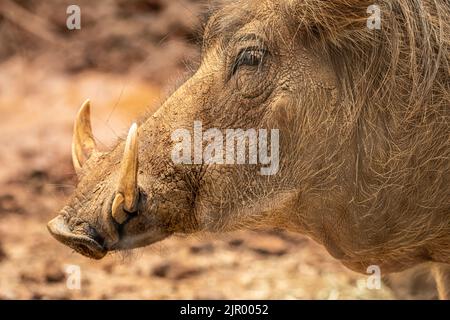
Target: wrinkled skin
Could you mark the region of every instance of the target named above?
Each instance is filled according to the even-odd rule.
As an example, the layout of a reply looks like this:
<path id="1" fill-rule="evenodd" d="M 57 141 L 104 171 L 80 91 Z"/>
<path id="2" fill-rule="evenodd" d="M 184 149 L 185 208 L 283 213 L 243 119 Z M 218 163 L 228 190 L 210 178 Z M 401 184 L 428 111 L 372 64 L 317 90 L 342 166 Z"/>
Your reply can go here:
<path id="1" fill-rule="evenodd" d="M 221 25 L 227 19 L 216 20 L 224 13 L 220 10 L 210 18 L 205 30 L 201 64 L 195 74 L 170 96 L 155 114 L 144 120 L 139 127 L 138 209 L 121 226 L 112 219 L 111 211 L 124 145 L 123 141 L 107 154 L 94 153 L 83 166 L 77 189 L 58 220 L 59 228 L 66 230 L 67 234 L 54 235 L 61 241 L 89 257 L 100 258 L 108 251 L 134 248 L 148 245 L 177 233 L 188 234 L 204 231 L 223 232 L 244 228 L 277 227 L 306 234 L 325 246 L 332 255 L 354 271 L 365 272 L 369 265 L 378 264 L 383 272 L 398 271 L 426 261 L 450 263 L 448 201 L 437 203 L 434 208 L 421 206 L 420 195 L 435 177 L 430 172 L 429 180 L 417 180 L 414 171 L 408 171 L 409 162 L 396 163 L 398 172 L 406 172 L 401 181 L 410 181 L 414 192 L 405 192 L 407 186 L 396 185 L 391 179 L 392 164 L 382 157 L 393 151 L 380 141 L 378 133 L 391 126 L 393 138 L 397 126 L 386 118 L 376 125 L 383 115 L 362 112 L 359 119 L 349 117 L 350 110 L 332 60 L 307 44 L 296 22 L 277 1 L 249 1 L 244 7 L 253 13 L 242 18 L 231 17 L 225 31 Z M 171 139 L 172 131 L 181 128 L 192 130 L 193 121 L 202 121 L 204 128 L 276 128 L 280 130 L 280 169 L 274 176 L 259 175 L 259 165 L 175 165 L 170 158 L 174 143 Z M 436 199 L 448 196 L 448 164 L 439 171 L 443 180 L 436 187 Z M 248 61 L 236 66 L 236 61 L 244 49 L 261 58 L 256 65 Z M 411 149 L 411 145 L 398 143 L 398 148 Z M 417 219 L 429 227 L 417 228 Z M 228 9 L 228 15 L 240 15 L 233 9 Z M 418 159 L 424 164 L 431 159 Z M 397 213 L 405 218 L 392 218 Z M 387 166 L 379 164 L 384 159 Z"/>

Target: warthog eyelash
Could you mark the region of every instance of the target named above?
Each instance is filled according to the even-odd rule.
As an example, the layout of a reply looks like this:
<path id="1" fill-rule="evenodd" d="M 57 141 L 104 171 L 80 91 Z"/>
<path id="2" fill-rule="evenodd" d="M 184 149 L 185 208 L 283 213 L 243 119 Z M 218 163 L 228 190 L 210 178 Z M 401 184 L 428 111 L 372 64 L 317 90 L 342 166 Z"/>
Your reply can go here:
<path id="1" fill-rule="evenodd" d="M 249 47 L 242 49 L 237 56 L 234 63 L 233 64 L 232 71 L 232 75 L 234 75 L 240 66 L 246 65 L 249 66 L 257 66 L 259 67 L 262 63 L 265 56 L 266 56 L 267 50 L 260 47 Z"/>

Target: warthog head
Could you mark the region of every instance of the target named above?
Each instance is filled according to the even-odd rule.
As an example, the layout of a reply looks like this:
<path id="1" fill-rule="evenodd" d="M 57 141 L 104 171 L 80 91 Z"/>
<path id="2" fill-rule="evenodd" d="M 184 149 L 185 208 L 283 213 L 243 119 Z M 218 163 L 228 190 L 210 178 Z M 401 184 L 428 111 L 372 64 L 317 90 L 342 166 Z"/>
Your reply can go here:
<path id="1" fill-rule="evenodd" d="M 432 249 L 424 249 L 430 230 L 449 230 L 442 225 L 425 222 L 425 218 L 443 212 L 448 206 L 444 176 L 448 173 L 448 118 L 448 63 L 448 25 L 448 8 L 443 1 L 425 1 L 427 5 L 415 7 L 413 0 L 380 1 L 382 15 L 381 28 L 371 28 L 367 21 L 372 1 L 261 0 L 225 2 L 214 9 L 205 26 L 201 62 L 196 72 L 167 99 L 157 112 L 131 128 L 127 138 L 106 154 L 96 150 L 89 118 L 89 102 L 84 103 L 76 118 L 72 148 L 73 162 L 80 182 L 70 201 L 48 226 L 51 233 L 60 241 L 88 257 L 101 258 L 109 251 L 145 246 L 177 233 L 214 232 L 270 226 L 305 233 L 324 245 L 330 253 L 358 270 L 381 257 L 386 261 L 414 261 L 431 258 Z M 408 255 L 419 246 L 422 251 L 405 260 L 400 255 Z M 239 152 L 229 152 L 236 142 L 236 150 L 247 151 L 239 161 Z M 234 129 L 234 135 L 228 135 L 227 129 Z M 426 230 L 423 225 L 433 226 Z"/>

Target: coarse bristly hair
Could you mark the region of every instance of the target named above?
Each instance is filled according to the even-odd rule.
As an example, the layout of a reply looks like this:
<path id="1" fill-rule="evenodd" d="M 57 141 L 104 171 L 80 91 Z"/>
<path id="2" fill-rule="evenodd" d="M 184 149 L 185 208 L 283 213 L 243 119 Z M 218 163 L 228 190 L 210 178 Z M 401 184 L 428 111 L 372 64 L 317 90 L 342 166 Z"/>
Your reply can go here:
<path id="1" fill-rule="evenodd" d="M 266 1 L 265 5 L 259 5 L 259 1 L 218 1 L 211 5 L 213 9 L 204 40 L 204 47 L 214 38 L 230 36 L 231 32 L 250 20 L 258 17 L 258 10 L 274 10 L 286 23 L 294 25 L 305 36 L 300 39 L 320 56 L 331 62 L 338 79 L 342 94 L 345 116 L 339 134 L 341 140 L 354 139 L 357 148 L 358 158 L 356 165 L 356 189 L 355 202 L 369 219 L 377 218 L 393 221 L 390 225 L 395 230 L 385 230 L 392 235 L 391 243 L 382 243 L 384 250 L 403 250 L 404 245 L 414 243 L 421 247 L 430 237 L 448 239 L 450 230 L 450 180 L 450 3 L 446 0 L 381 0 L 376 2 L 365 0 L 286 0 L 282 1 Z M 368 8 L 375 4 L 380 8 L 381 29 L 367 28 Z M 376 241 L 370 245 L 377 253 Z M 266 22 L 268 26 L 270 35 L 270 22 Z"/>
<path id="2" fill-rule="evenodd" d="M 443 0 L 399 0 L 377 1 L 381 14 L 381 29 L 372 30 L 366 27 L 368 8 L 372 1 L 357 0 L 337 1 L 304 0 L 288 2 L 289 11 L 307 32 L 313 47 L 330 59 L 340 80 L 345 97 L 345 105 L 348 123 L 343 124 L 343 130 L 357 141 L 360 156 L 357 165 L 357 199 L 369 217 L 375 212 L 381 212 L 384 219 L 394 221 L 397 228 L 385 232 L 398 233 L 383 249 L 400 250 L 415 237 L 415 242 L 419 247 L 431 237 L 448 239 L 450 221 L 449 217 L 450 209 L 450 49 L 450 2 Z"/>

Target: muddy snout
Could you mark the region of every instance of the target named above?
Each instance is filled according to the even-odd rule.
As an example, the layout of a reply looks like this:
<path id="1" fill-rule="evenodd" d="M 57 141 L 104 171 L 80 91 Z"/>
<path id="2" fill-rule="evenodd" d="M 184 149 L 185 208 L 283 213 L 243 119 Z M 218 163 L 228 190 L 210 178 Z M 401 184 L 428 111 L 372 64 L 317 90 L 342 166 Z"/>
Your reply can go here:
<path id="1" fill-rule="evenodd" d="M 89 234 L 81 234 L 72 232 L 69 228 L 63 216 L 59 215 L 48 223 L 47 227 L 52 236 L 62 243 L 68 246 L 73 249 L 77 252 L 87 257 L 94 259 L 101 259 L 106 255 L 107 251 L 105 247 L 100 243 L 99 239 L 95 230 L 91 228 Z"/>

